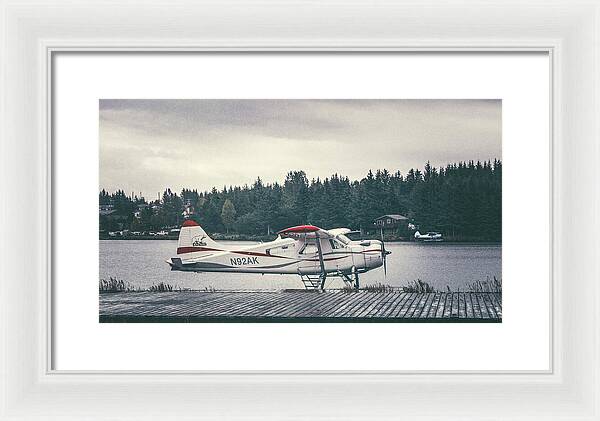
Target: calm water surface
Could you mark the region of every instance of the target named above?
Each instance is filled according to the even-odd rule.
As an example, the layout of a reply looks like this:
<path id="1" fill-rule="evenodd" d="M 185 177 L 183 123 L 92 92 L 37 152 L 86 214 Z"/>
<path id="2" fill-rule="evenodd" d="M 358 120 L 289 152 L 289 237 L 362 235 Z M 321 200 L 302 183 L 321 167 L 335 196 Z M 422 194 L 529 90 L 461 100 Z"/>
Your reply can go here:
<path id="1" fill-rule="evenodd" d="M 175 255 L 177 242 L 168 240 L 100 240 L 100 278 L 116 277 L 127 281 L 137 287 L 146 288 L 162 281 L 182 288 L 201 289 L 212 287 L 219 289 L 274 289 L 303 287 L 299 277 L 294 275 L 227 274 L 223 273 L 198 273 L 171 271 L 165 260 Z M 429 283 L 439 289 L 445 289 L 447 285 L 454 289 L 463 288 L 469 283 L 494 277 L 501 278 L 501 245 L 454 244 L 448 243 L 427 244 L 417 243 L 386 243 L 386 248 L 393 253 L 387 257 L 387 278 L 382 267 L 361 275 L 361 285 L 375 284 L 380 282 L 394 286 L 405 286 L 409 281 L 420 279 Z M 326 287 L 337 288 L 344 285 L 342 281 L 336 278 L 327 280 Z M 223 242 L 227 244 L 249 245 L 254 243 L 248 242 Z"/>

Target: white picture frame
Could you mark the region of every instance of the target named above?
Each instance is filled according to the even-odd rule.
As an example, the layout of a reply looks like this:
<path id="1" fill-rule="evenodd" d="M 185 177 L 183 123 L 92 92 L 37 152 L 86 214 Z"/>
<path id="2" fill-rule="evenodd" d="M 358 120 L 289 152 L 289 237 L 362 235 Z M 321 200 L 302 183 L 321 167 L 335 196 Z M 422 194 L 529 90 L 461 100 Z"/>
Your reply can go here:
<path id="1" fill-rule="evenodd" d="M 326 4 L 293 2 L 196 2 L 182 0 L 174 4 L 151 1 L 112 3 L 51 0 L 42 2 L 1 2 L 0 15 L 2 26 L 0 49 L 2 103 L 0 107 L 0 150 L 1 186 L 2 199 L 0 287 L 0 419 L 178 419 L 182 418 L 273 419 L 529 419 L 600 420 L 599 255 L 600 220 L 598 174 L 600 126 L 597 122 L 600 100 L 600 3 L 584 1 L 498 3 L 431 0 L 425 3 L 381 2 L 331 2 Z M 552 371 L 541 373 L 432 373 L 224 372 L 219 373 L 119 372 L 60 372 L 50 369 L 52 274 L 51 120 L 52 98 L 50 74 L 52 54 L 59 51 L 87 52 L 92 51 L 398 51 L 485 52 L 546 51 L 551 56 L 552 212 Z M 29 236 L 20 235 L 23 226 L 28 226 Z"/>

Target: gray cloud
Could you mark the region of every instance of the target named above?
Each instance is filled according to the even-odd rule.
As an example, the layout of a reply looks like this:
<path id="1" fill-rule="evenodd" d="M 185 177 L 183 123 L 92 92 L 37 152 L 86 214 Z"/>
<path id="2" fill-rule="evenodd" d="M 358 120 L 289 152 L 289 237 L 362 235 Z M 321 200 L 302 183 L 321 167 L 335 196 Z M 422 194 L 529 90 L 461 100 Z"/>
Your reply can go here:
<path id="1" fill-rule="evenodd" d="M 501 100 L 173 100 L 101 99 L 100 104 L 100 178 L 101 188 L 140 192 L 150 198 L 168 186 L 176 190 L 186 187 L 208 190 L 214 186 L 249 184 L 259 176 L 267 182 L 281 181 L 290 169 L 304 169 L 310 178 L 325 177 L 337 172 L 359 180 L 370 169 L 383 168 L 405 172 L 412 167 L 422 167 L 426 160 L 437 166 L 461 160 L 501 158 Z"/>

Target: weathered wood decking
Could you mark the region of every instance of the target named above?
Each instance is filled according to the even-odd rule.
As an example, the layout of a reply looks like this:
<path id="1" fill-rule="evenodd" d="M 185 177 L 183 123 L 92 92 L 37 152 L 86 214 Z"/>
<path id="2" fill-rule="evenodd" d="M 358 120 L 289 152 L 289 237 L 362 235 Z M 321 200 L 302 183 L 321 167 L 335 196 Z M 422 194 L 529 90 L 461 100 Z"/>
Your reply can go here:
<path id="1" fill-rule="evenodd" d="M 409 293 L 400 291 L 374 292 L 365 291 L 347 292 L 339 290 L 325 291 L 232 291 L 204 292 L 194 291 L 101 293 L 99 300 L 100 322 L 348 322 L 502 322 L 502 294 L 486 292 L 482 293 L 466 292 Z"/>

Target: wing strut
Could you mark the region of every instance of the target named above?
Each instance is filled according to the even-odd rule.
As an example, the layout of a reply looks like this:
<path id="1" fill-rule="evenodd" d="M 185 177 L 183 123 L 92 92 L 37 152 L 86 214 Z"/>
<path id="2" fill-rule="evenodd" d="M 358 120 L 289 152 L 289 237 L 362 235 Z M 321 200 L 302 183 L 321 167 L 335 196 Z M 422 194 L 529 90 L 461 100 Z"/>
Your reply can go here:
<path id="1" fill-rule="evenodd" d="M 352 272 L 354 276 L 355 282 L 354 287 L 357 291 L 360 287 L 359 282 L 359 275 L 356 266 L 353 266 L 352 268 Z"/>
<path id="2" fill-rule="evenodd" d="M 319 260 L 320 264 L 321 272 L 319 276 L 320 280 L 320 286 L 321 290 L 324 290 L 324 287 L 326 278 L 326 274 L 324 261 L 319 234 L 318 232 L 315 232 L 316 242 L 318 252 L 319 256 Z"/>

